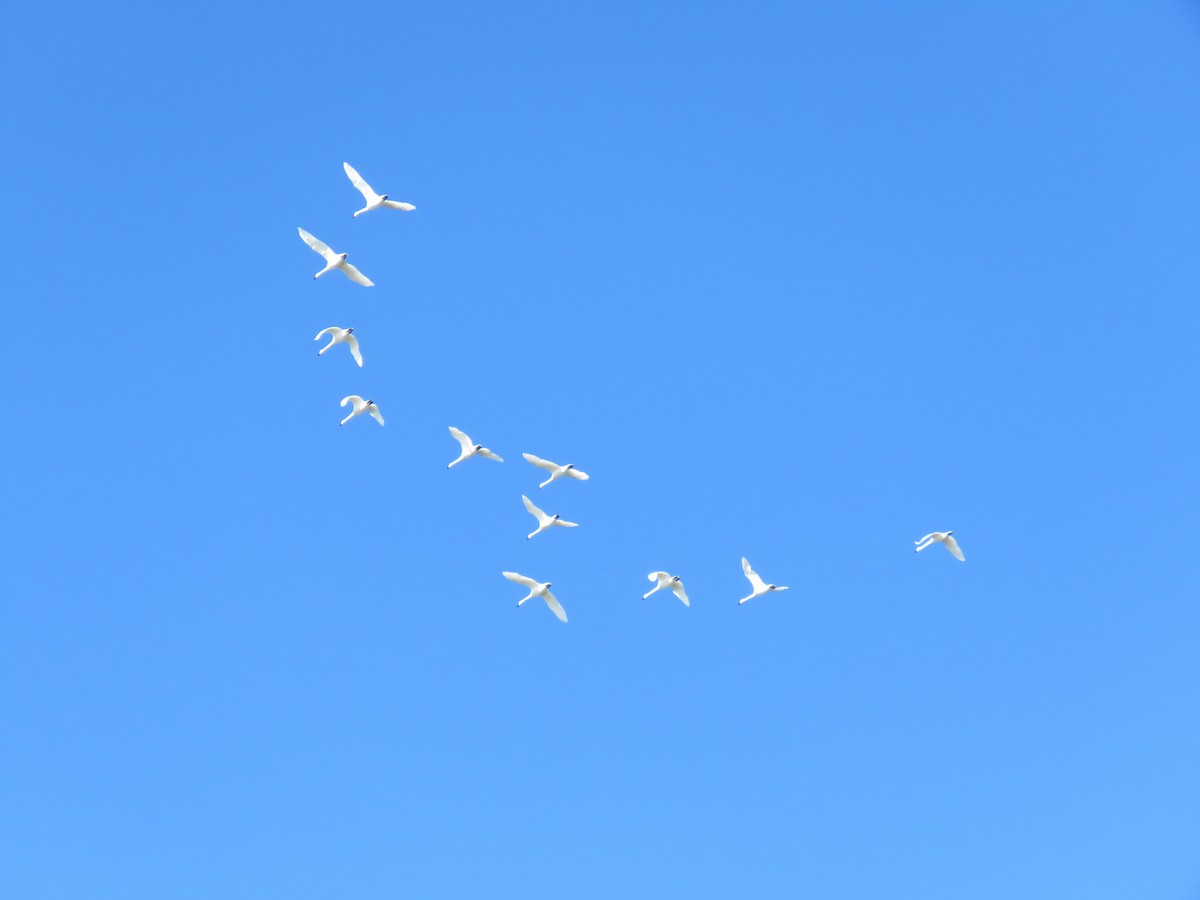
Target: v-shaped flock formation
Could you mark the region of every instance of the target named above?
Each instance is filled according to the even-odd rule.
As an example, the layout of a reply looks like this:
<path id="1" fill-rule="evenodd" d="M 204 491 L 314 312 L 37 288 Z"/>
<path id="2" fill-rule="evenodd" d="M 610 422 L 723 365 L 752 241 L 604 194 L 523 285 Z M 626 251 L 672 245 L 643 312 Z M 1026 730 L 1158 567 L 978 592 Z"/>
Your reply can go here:
<path id="1" fill-rule="evenodd" d="M 325 266 L 313 276 L 314 281 L 332 270 L 339 270 L 354 283 L 370 288 L 375 284 L 348 261 L 349 253 L 339 253 L 302 228 L 297 228 L 300 238 L 325 261 Z M 353 218 L 380 209 L 393 209 L 408 212 L 415 210 L 415 206 L 378 194 L 349 163 L 343 163 L 344 170 L 353 185 L 362 195 L 366 205 L 353 213 Z M 567 615 L 559 601 L 550 591 L 552 585 L 515 572 L 501 572 L 505 578 L 529 589 L 529 593 L 516 603 L 518 607 L 539 596 L 562 622 L 567 622 Z M 549 477 L 537 486 L 541 489 L 564 477 L 580 481 L 589 481 L 589 476 L 573 464 L 559 464 L 528 453 L 522 453 L 527 462 L 549 473 Z M 319 356 L 339 344 L 346 344 L 355 362 L 362 368 L 363 359 L 354 329 L 331 326 L 318 331 L 314 341 L 329 335 L 330 342 L 317 352 Z M 447 470 L 476 455 L 502 463 L 502 458 L 454 426 L 449 426 L 449 433 L 461 446 L 461 454 L 447 465 Z M 554 527 L 577 528 L 577 523 L 566 521 L 558 514 L 550 515 L 537 506 L 527 496 L 521 495 L 525 508 L 537 522 L 537 528 L 526 537 L 530 539 Z M 645 600 L 661 589 L 670 589 L 684 605 L 691 606 L 680 576 L 657 570 L 646 577 L 657 585 L 644 596 Z M 352 393 L 341 400 L 340 406 L 352 405 L 351 412 L 340 422 L 342 426 L 366 412 L 383 427 L 384 418 L 375 402 Z M 770 593 L 788 590 L 787 586 L 765 583 L 743 556 L 742 569 L 752 588 L 751 593 L 738 601 L 739 605 Z M 916 553 L 936 542 L 942 543 L 951 554 L 962 562 L 965 558 L 951 531 L 930 533 L 916 542 Z"/>

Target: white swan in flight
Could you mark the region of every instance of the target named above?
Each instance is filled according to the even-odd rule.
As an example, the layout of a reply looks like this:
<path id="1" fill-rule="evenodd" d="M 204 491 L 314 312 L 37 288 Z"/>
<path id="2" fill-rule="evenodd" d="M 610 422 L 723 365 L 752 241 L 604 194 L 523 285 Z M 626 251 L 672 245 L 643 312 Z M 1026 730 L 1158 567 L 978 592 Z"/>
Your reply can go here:
<path id="1" fill-rule="evenodd" d="M 965 561 L 964 555 L 953 537 L 953 531 L 945 532 L 934 532 L 927 535 L 914 543 L 918 544 L 914 552 L 919 552 L 935 542 L 941 542 L 954 557 L 961 561 Z"/>
<path id="2" fill-rule="evenodd" d="M 526 495 L 521 495 L 527 510 L 539 523 L 538 528 L 527 536 L 527 540 L 553 526 L 570 527 L 577 527 L 577 523 L 569 522 L 561 519 L 559 515 L 550 516 L 533 504 Z"/>
<path id="3" fill-rule="evenodd" d="M 377 405 L 371 400 L 364 400 L 360 395 L 350 395 L 342 399 L 340 406 L 344 407 L 349 403 L 353 404 L 352 412 L 339 423 L 343 426 L 353 418 L 367 412 L 383 427 L 384 419 Z"/>
<path id="4" fill-rule="evenodd" d="M 742 557 L 742 566 L 745 576 L 750 582 L 753 590 L 750 595 L 737 601 L 741 604 L 770 592 L 788 590 L 788 587 L 764 583 L 760 576 L 752 569 L 747 559 Z"/>
<path id="5" fill-rule="evenodd" d="M 550 478 L 538 485 L 539 489 L 543 488 L 564 475 L 577 480 L 585 481 L 590 478 L 587 474 L 576 468 L 573 464 L 561 465 L 540 458 L 530 453 L 522 453 L 523 457 L 530 463 L 551 473 Z"/>
<path id="6" fill-rule="evenodd" d="M 517 603 L 518 607 L 534 597 L 541 597 L 561 622 L 567 623 L 567 616 L 563 608 L 557 599 L 550 591 L 551 583 L 541 583 L 529 577 L 513 572 L 506 571 L 501 574 L 509 580 L 529 588 L 530 593 Z"/>
<path id="7" fill-rule="evenodd" d="M 657 585 L 650 591 L 642 596 L 646 599 L 662 588 L 670 588 L 685 606 L 690 607 L 690 602 L 679 576 L 672 576 L 668 573 L 663 571 L 649 573 L 648 578 L 652 582 L 657 581 Z"/>
<path id="8" fill-rule="evenodd" d="M 415 211 L 415 206 L 407 203 L 388 199 L 388 195 L 378 195 L 349 163 L 344 162 L 343 166 L 346 174 L 354 186 L 363 196 L 366 203 L 365 207 L 353 213 L 354 217 L 383 207 L 407 211 Z"/>
<path id="9" fill-rule="evenodd" d="M 331 342 L 318 351 L 318 355 L 322 355 L 336 344 L 343 343 L 347 344 L 352 355 L 358 366 L 362 367 L 363 363 L 358 341 L 353 334 L 354 328 L 343 329 L 335 326 L 331 326 L 317 333 L 313 340 L 318 340 L 324 335 L 331 335 Z"/>
<path id="10" fill-rule="evenodd" d="M 474 444 L 469 436 L 454 426 L 449 426 L 449 432 L 460 444 L 462 449 L 458 458 L 448 464 L 447 469 L 451 468 L 462 461 L 477 455 L 502 463 L 503 459 L 481 444 Z"/>
<path id="11" fill-rule="evenodd" d="M 375 285 L 354 266 L 346 261 L 349 254 L 343 253 L 336 253 L 327 245 L 302 228 L 298 228 L 298 232 L 303 241 L 313 250 L 324 258 L 327 264 L 324 268 L 313 276 L 315 280 L 333 269 L 339 269 L 351 280 L 360 285 L 369 287 Z"/>

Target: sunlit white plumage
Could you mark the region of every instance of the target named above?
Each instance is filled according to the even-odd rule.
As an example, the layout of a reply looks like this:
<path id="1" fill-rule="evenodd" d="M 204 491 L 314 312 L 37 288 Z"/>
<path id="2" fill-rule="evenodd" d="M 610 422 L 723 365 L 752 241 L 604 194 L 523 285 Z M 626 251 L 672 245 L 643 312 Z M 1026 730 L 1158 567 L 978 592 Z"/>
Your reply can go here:
<path id="1" fill-rule="evenodd" d="M 366 203 L 365 207 L 353 213 L 354 217 L 383 207 L 407 211 L 415 211 L 415 206 L 402 202 L 388 199 L 388 195 L 378 195 L 349 163 L 344 162 L 343 166 L 346 174 L 354 186 L 363 196 Z"/>
<path id="2" fill-rule="evenodd" d="M 530 593 L 517 603 L 518 607 L 534 597 L 541 597 L 554 614 L 563 622 L 567 622 L 567 616 L 562 606 L 550 591 L 551 583 L 541 583 L 529 577 L 513 572 L 506 571 L 501 574 L 509 580 L 529 588 Z"/>
<path id="3" fill-rule="evenodd" d="M 540 458 L 530 453 L 522 453 L 523 457 L 530 463 L 551 473 L 550 478 L 540 484 L 538 489 L 543 488 L 559 478 L 565 476 L 578 480 L 585 481 L 590 478 L 587 474 L 575 468 L 573 464 L 560 465 Z"/>
<path id="4" fill-rule="evenodd" d="M 383 416 L 374 401 L 366 400 L 358 395 L 349 395 L 340 401 L 340 406 L 344 407 L 349 403 L 354 404 L 351 413 L 339 423 L 344 426 L 348 422 L 355 417 L 367 412 L 382 426 L 385 424 Z"/>
<path id="5" fill-rule="evenodd" d="M 346 343 L 352 355 L 358 366 L 362 367 L 363 363 L 357 338 L 353 334 L 353 328 L 344 329 L 335 326 L 331 326 L 317 333 L 313 340 L 319 340 L 322 336 L 327 334 L 331 336 L 330 343 L 318 351 L 318 355 L 322 355 L 333 346 L 340 343 Z"/>
<path id="6" fill-rule="evenodd" d="M 470 437 L 454 426 L 449 426 L 449 432 L 460 444 L 462 449 L 458 458 L 448 464 L 447 469 L 451 468 L 464 460 L 477 455 L 502 463 L 503 459 L 482 445 L 473 443 Z"/>
<path id="7" fill-rule="evenodd" d="M 577 523 L 569 522 L 561 519 L 559 515 L 550 516 L 533 504 L 526 495 L 522 495 L 525 507 L 530 514 L 539 522 L 538 528 L 527 536 L 527 540 L 553 526 L 570 527 L 577 527 Z"/>
<path id="8" fill-rule="evenodd" d="M 363 286 L 374 286 L 372 281 L 365 276 L 354 266 L 346 261 L 348 253 L 336 253 L 327 245 L 302 228 L 298 228 L 299 235 L 306 244 L 325 259 L 327 264 L 324 268 L 313 276 L 315 280 L 330 271 L 336 269 L 340 270 L 351 280 Z"/>
<path id="9" fill-rule="evenodd" d="M 739 604 L 743 604 L 749 600 L 756 598 L 770 592 L 788 590 L 788 587 L 764 583 L 760 576 L 752 569 L 747 559 L 742 557 L 742 566 L 745 577 L 749 580 L 752 587 L 752 593 L 748 596 L 739 600 Z"/>
<path id="10" fill-rule="evenodd" d="M 945 532 L 934 532 L 927 535 L 914 543 L 918 544 L 914 552 L 919 552 L 935 542 L 941 542 L 954 557 L 961 561 L 965 561 L 965 557 L 954 538 L 952 530 Z"/>
<path id="11" fill-rule="evenodd" d="M 665 588 L 670 588 L 685 606 L 690 606 L 690 602 L 685 591 L 680 577 L 671 575 L 663 571 L 657 571 L 649 574 L 647 579 L 658 584 L 650 591 L 642 596 L 646 599 L 659 590 Z"/>

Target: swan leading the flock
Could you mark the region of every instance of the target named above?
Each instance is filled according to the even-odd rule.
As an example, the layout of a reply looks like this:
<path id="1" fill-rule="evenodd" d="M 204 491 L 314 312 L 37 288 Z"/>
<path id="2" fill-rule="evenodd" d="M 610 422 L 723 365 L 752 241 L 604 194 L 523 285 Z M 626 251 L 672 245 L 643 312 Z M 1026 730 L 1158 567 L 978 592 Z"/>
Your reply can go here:
<path id="1" fill-rule="evenodd" d="M 552 586 L 551 582 L 542 583 L 518 573 L 505 571 L 501 574 L 509 580 L 527 587 L 531 592 L 517 603 L 518 607 L 534 597 L 541 597 L 553 613 L 563 622 L 567 623 L 567 616 L 563 608 L 555 596 L 549 590 Z"/>
<path id="2" fill-rule="evenodd" d="M 941 542 L 952 555 L 959 560 L 965 562 L 965 557 L 954 538 L 952 530 L 945 532 L 934 532 L 927 535 L 914 543 L 918 544 L 914 552 L 919 552 L 935 542 Z"/>

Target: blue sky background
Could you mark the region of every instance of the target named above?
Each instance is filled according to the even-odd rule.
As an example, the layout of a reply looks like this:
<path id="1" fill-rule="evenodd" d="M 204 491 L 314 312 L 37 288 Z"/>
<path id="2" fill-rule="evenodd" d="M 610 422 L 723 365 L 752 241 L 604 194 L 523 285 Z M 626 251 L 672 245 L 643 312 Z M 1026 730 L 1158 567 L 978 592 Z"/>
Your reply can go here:
<path id="1" fill-rule="evenodd" d="M 0 604 L 0 894 L 21 898 L 629 897 L 1200 898 L 1200 738 L 1196 525 L 1200 8 L 1189 2 L 1050 3 L 465 5 L 25 6 L 0 34 L 0 71 L 7 86 L 0 217 L 6 268 L 4 601 Z M 322 263 L 295 235 L 300 225 L 349 254 L 378 287 L 310 277 Z M 343 159 L 418 212 L 350 218 L 360 199 L 340 170 Z M 564 625 L 499 576 L 507 568 L 552 581 L 572 621 Z M 542 490 L 521 451 L 579 464 L 593 479 Z M 356 327 L 367 365 L 357 370 L 342 347 L 318 360 L 312 334 L 330 324 Z M 507 458 L 446 470 L 453 423 Z M 522 491 L 582 526 L 530 541 Z M 791 591 L 742 606 L 741 556 Z M 374 397 L 389 422 L 337 425 L 346 393 Z M 683 575 L 694 605 L 642 595 L 657 568 Z M 960 538 L 967 564 L 911 542 L 948 527 Z"/>

